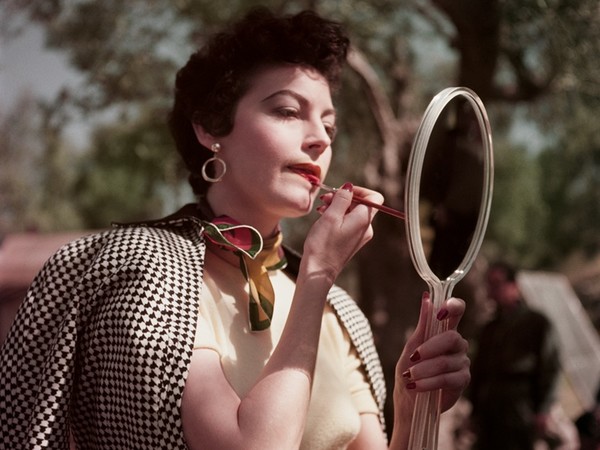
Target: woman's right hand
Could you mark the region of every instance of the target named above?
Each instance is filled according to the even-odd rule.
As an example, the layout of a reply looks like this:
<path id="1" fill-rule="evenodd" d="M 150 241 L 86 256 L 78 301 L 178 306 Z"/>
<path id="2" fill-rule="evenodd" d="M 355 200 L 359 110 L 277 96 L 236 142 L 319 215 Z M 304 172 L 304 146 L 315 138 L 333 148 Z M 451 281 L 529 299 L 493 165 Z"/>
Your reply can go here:
<path id="1" fill-rule="evenodd" d="M 309 270 L 314 270 L 325 274 L 330 278 L 332 283 L 348 262 L 373 236 L 372 222 L 377 210 L 361 204 L 353 203 L 352 199 L 354 195 L 378 204 L 383 203 L 383 196 L 375 191 L 360 187 L 354 187 L 351 183 L 347 183 L 334 193 L 323 194 L 320 198 L 324 203 L 316 210 L 322 215 L 312 226 L 307 236 L 304 246 L 304 257 L 310 261 Z"/>

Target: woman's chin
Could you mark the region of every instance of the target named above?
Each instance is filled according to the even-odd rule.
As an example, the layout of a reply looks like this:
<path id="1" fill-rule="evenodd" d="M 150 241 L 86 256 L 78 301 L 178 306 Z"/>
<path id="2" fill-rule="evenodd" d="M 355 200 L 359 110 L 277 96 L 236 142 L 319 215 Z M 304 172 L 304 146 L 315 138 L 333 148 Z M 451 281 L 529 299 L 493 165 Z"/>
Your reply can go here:
<path id="1" fill-rule="evenodd" d="M 314 208 L 314 201 L 311 196 L 310 198 L 304 198 L 303 200 L 296 202 L 294 207 L 290 209 L 290 214 L 289 212 L 288 217 L 293 218 L 302 217 L 307 215 L 311 213 Z"/>

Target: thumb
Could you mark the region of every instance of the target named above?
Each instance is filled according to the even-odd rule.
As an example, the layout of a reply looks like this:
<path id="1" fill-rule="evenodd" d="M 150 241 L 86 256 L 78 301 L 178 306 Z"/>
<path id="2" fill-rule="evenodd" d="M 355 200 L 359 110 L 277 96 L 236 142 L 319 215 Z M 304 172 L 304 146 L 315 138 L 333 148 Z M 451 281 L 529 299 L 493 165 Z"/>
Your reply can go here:
<path id="1" fill-rule="evenodd" d="M 428 291 L 424 291 L 421 300 L 421 304 L 418 323 L 412 335 L 409 339 L 406 345 L 406 349 L 411 356 L 425 340 L 427 325 L 431 311 L 430 293 Z"/>
<path id="2" fill-rule="evenodd" d="M 328 208 L 341 215 L 345 214 L 351 204 L 353 196 L 353 186 L 351 182 L 347 182 L 339 189 L 337 189 L 331 203 Z"/>

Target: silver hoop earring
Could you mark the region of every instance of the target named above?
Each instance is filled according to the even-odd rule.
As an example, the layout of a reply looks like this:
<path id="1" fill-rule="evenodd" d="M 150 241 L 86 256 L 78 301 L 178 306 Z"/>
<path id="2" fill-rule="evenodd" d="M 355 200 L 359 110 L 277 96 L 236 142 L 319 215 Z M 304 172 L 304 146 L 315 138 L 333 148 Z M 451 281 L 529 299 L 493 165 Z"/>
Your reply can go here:
<path id="1" fill-rule="evenodd" d="M 217 156 L 218 153 L 221 149 L 221 145 L 217 143 L 212 144 L 210 149 L 214 154 L 214 156 L 205 161 L 205 162 L 202 166 L 201 173 L 204 180 L 208 182 L 213 183 L 221 181 L 227 170 L 227 167 L 225 161 Z M 214 177 L 208 176 L 207 170 L 212 163 L 216 166 L 221 166 L 220 167 L 220 172 L 215 166 L 215 170 L 218 175 Z"/>

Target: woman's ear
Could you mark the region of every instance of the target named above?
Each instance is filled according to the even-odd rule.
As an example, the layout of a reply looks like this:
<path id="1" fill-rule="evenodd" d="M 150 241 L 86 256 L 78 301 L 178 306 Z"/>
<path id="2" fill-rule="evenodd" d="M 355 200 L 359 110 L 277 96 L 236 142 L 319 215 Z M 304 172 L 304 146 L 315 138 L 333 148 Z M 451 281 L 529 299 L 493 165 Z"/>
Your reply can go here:
<path id="1" fill-rule="evenodd" d="M 215 138 L 209 133 L 199 124 L 192 122 L 192 126 L 197 139 L 200 144 L 207 148 L 211 148 L 211 145 L 215 142 Z"/>

